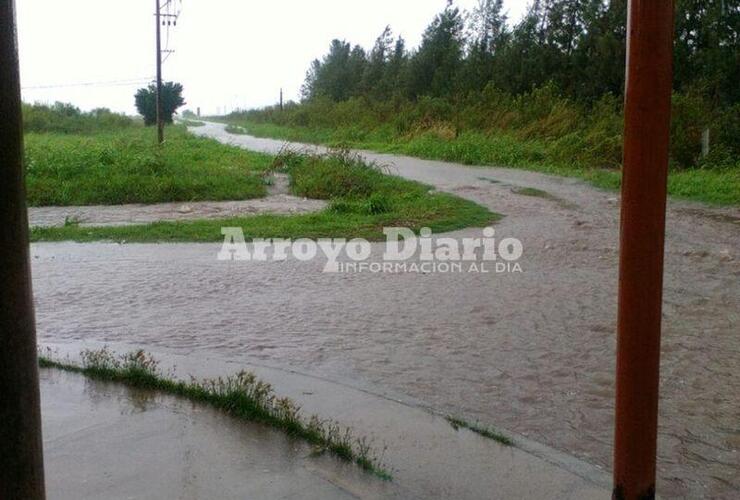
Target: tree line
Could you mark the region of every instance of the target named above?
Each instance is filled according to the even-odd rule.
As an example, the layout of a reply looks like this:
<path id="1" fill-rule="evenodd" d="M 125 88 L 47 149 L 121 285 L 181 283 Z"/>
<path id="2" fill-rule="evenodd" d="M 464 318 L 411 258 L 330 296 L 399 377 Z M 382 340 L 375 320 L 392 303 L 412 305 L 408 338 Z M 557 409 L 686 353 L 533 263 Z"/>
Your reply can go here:
<path id="1" fill-rule="evenodd" d="M 487 86 L 514 95 L 520 95 L 546 85 L 552 85 L 560 95 L 582 102 L 594 102 L 606 94 L 617 96 L 623 93 L 626 36 L 627 0 L 533 0 L 525 15 L 518 23 L 510 25 L 502 0 L 480 0 L 478 6 L 468 13 L 460 9 L 451 0 L 425 30 L 419 47 L 410 49 L 402 37 L 394 37 L 390 26 L 386 27 L 369 51 L 343 40 L 333 40 L 326 56 L 312 62 L 302 89 L 302 97 L 307 100 L 319 97 L 339 102 L 355 97 L 367 97 L 375 100 L 404 99 L 415 100 L 423 96 L 450 98 L 484 90 Z M 738 104 L 740 98 L 740 0 L 676 0 L 674 86 L 676 91 L 700 93 L 713 106 Z"/>

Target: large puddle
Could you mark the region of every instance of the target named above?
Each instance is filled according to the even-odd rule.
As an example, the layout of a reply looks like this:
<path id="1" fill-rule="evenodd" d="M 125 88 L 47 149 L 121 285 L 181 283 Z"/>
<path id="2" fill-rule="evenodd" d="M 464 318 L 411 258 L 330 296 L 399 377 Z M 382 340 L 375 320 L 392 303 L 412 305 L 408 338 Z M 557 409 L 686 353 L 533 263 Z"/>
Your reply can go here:
<path id="1" fill-rule="evenodd" d="M 52 370 L 40 370 L 46 484 L 49 498 L 60 500 L 95 500 L 103 498 L 172 499 L 204 498 L 213 499 L 276 498 L 303 498 L 319 500 L 344 500 L 385 496 L 397 498 L 393 488 L 352 466 L 325 455 L 312 454 L 311 447 L 280 432 L 262 425 L 236 420 L 206 406 L 149 391 L 131 389 L 119 384 L 94 381 L 79 375 Z"/>

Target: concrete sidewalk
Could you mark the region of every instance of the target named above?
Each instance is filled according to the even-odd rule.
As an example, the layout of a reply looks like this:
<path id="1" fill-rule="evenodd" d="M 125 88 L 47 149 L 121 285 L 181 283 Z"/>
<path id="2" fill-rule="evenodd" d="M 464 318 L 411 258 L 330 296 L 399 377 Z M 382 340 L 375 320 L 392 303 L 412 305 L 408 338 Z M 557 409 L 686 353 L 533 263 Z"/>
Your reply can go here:
<path id="1" fill-rule="evenodd" d="M 115 384 L 103 384 L 53 370 L 42 370 L 42 395 L 45 447 L 50 498 L 270 498 L 538 499 L 609 499 L 609 477 L 596 467 L 515 435 L 515 447 L 505 446 L 466 430 L 454 430 L 445 419 L 412 405 L 371 394 L 358 389 L 293 372 L 220 359 L 153 352 L 165 371 L 173 367 L 177 377 L 210 377 L 228 375 L 247 368 L 274 386 L 277 394 L 297 400 L 306 414 L 314 413 L 352 427 L 357 435 L 371 438 L 376 448 L 385 449 L 383 460 L 395 479 L 388 483 L 332 458 L 311 456 L 310 448 L 267 427 L 239 422 L 207 408 L 175 398 L 138 391 Z M 73 359 L 81 345 L 60 344 L 51 346 Z M 129 351 L 131 346 L 114 345 L 110 348 L 120 353 Z"/>

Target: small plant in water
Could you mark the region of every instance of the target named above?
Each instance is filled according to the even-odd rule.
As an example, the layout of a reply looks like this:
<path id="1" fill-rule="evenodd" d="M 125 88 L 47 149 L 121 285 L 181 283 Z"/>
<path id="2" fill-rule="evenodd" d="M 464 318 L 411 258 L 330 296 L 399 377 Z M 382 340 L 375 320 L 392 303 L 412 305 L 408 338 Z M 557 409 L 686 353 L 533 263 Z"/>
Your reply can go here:
<path id="1" fill-rule="evenodd" d="M 106 348 L 81 351 L 81 364 L 57 359 L 49 348 L 39 352 L 39 365 L 43 368 L 55 368 L 82 374 L 99 379 L 124 383 L 135 387 L 157 390 L 210 405 L 236 417 L 258 422 L 283 430 L 290 435 L 303 439 L 315 447 L 320 453 L 328 452 L 344 460 L 356 463 L 360 467 L 388 481 L 393 478 L 383 467 L 381 457 L 374 453 L 368 439 L 364 437 L 356 438 L 351 429 L 331 420 L 323 420 L 315 415 L 304 417 L 298 405 L 289 398 L 277 396 L 270 384 L 261 380 L 253 372 L 243 371 L 225 378 L 197 379 L 192 376 L 188 382 L 179 380 L 171 373 L 164 374 L 160 369 L 158 361 L 147 352 L 139 349 L 120 356 Z"/>
<path id="2" fill-rule="evenodd" d="M 513 446 L 514 442 L 512 439 L 493 429 L 488 427 L 483 427 L 476 423 L 472 424 L 460 418 L 449 416 L 445 418 L 455 430 L 463 429 L 467 429 L 475 433 L 498 442 L 506 446 Z"/>
<path id="3" fill-rule="evenodd" d="M 80 222 L 80 220 L 78 216 L 74 215 L 70 216 L 65 216 L 64 225 L 64 227 L 74 227 L 79 226 Z"/>

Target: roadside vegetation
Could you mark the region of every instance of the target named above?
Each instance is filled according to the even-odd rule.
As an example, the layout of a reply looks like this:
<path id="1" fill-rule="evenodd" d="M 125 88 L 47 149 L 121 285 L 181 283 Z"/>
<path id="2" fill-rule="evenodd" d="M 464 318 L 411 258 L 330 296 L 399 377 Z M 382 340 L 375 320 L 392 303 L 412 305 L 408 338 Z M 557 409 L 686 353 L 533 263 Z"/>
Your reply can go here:
<path id="1" fill-rule="evenodd" d="M 106 108 L 100 108 L 87 112 L 83 112 L 72 104 L 57 102 L 52 105 L 22 103 L 23 127 L 25 133 L 92 134 L 103 132 L 118 131 L 140 126 L 142 122 L 131 118 L 125 115 L 113 112 Z"/>
<path id="2" fill-rule="evenodd" d="M 491 428 L 482 426 L 476 423 L 470 423 L 460 418 L 448 416 L 446 419 L 451 426 L 456 430 L 465 429 L 492 440 L 506 446 L 514 446 L 514 441 L 510 438 L 502 433 Z"/>
<path id="3" fill-rule="evenodd" d="M 225 128 L 225 131 L 231 134 L 238 135 L 245 135 L 249 133 L 245 128 L 238 125 L 232 124 L 227 124 Z"/>
<path id="4" fill-rule="evenodd" d="M 271 164 L 271 156 L 246 151 L 221 144 L 214 140 L 196 137 L 187 133 L 184 126 L 168 126 L 166 143 L 159 148 L 152 132 L 140 123 L 125 116 L 107 112 L 84 113 L 69 105 L 58 104 L 51 107 L 40 105 L 24 106 L 26 183 L 28 201 L 31 206 L 78 205 L 173 202 L 177 201 L 236 200 L 264 197 L 266 193 L 262 175 Z"/>
<path id="5" fill-rule="evenodd" d="M 388 174 L 383 166 L 367 163 L 346 151 L 336 151 L 326 155 L 308 155 L 286 150 L 273 160 L 268 170 L 288 173 L 291 178 L 291 189 L 295 195 L 329 201 L 329 207 L 319 213 L 295 215 L 258 215 L 215 220 L 201 220 L 186 222 L 161 222 L 144 225 L 109 227 L 82 227 L 73 223 L 60 227 L 45 228 L 35 227 L 31 229 L 31 240 L 36 241 L 72 240 L 79 241 L 108 240 L 134 242 L 222 241 L 221 227 L 242 227 L 246 238 L 286 238 L 359 237 L 371 240 L 383 240 L 383 227 L 402 226 L 416 231 L 429 226 L 435 233 L 470 227 L 482 227 L 497 220 L 499 216 L 475 203 L 449 194 L 433 191 L 431 187 Z"/>
<path id="6" fill-rule="evenodd" d="M 340 459 L 351 462 L 385 480 L 392 479 L 391 474 L 382 466 L 381 458 L 372 448 L 370 441 L 364 437 L 357 437 L 350 428 L 343 427 L 335 421 L 322 419 L 316 415 L 304 416 L 295 402 L 288 398 L 276 396 L 271 385 L 257 378 L 255 374 L 246 371 L 224 378 L 182 381 L 160 371 L 158 361 L 149 354 L 141 350 L 119 355 L 103 347 L 99 350 L 86 350 L 81 353 L 81 364 L 57 359 L 50 350 L 39 352 L 39 364 L 41 368 L 53 368 L 81 374 L 94 379 L 121 383 L 141 389 L 157 391 L 211 406 L 236 418 L 259 423 L 284 431 L 290 436 L 301 439 L 314 446 L 317 453 L 330 453 Z"/>
<path id="7" fill-rule="evenodd" d="M 601 188 L 618 189 L 622 159 L 623 83 L 624 79 L 626 0 L 595 2 L 563 0 L 533 2 L 527 15 L 513 27 L 508 23 L 501 0 L 483 0 L 471 13 L 463 13 L 451 3 L 427 27 L 420 46 L 409 50 L 401 37 L 395 38 L 387 27 L 370 50 L 335 39 L 325 57 L 311 63 L 303 89 L 302 102 L 230 114 L 223 120 L 258 136 L 369 149 L 470 164 L 513 167 L 582 178 Z M 740 52 L 739 5 L 716 2 L 707 6 L 687 1 L 677 1 L 676 53 L 669 194 L 716 204 L 740 204 L 740 91 L 736 83 L 740 75 L 736 56 Z M 708 137 L 709 149 L 703 151 L 702 140 Z"/>
<path id="8" fill-rule="evenodd" d="M 205 123 L 201 121 L 195 120 L 185 119 L 181 119 L 178 123 L 187 127 L 200 127 L 205 126 Z"/>

